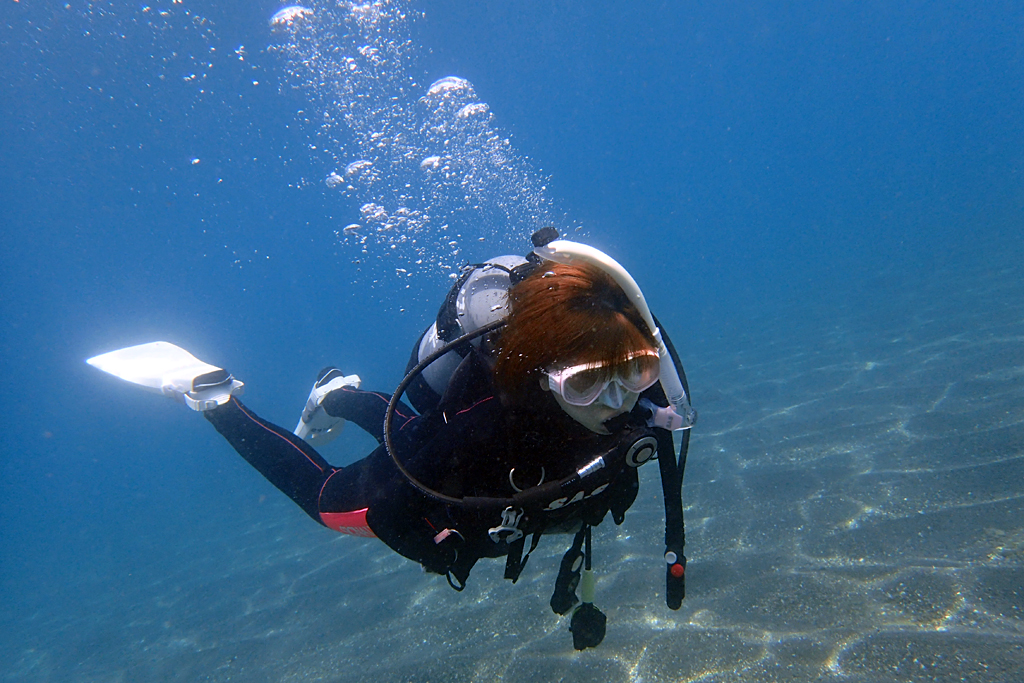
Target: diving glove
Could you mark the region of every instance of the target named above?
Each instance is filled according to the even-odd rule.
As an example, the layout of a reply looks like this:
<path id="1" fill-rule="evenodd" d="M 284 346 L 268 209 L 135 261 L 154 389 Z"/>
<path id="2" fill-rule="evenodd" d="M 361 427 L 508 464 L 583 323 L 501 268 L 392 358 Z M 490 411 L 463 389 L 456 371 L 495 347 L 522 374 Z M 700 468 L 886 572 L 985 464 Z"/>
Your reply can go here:
<path id="1" fill-rule="evenodd" d="M 334 440 L 344 427 L 344 418 L 330 416 L 321 406 L 327 394 L 343 387 L 359 388 L 361 381 L 358 375 L 345 376 L 338 368 L 329 367 L 322 370 L 309 395 L 305 408 L 293 433 L 316 447 Z"/>

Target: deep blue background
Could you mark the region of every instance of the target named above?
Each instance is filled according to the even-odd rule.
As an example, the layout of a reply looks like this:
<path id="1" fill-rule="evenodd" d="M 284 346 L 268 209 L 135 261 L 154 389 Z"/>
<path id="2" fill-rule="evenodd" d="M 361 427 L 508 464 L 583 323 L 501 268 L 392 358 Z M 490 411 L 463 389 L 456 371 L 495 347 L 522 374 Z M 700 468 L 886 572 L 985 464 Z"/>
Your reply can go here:
<path id="1" fill-rule="evenodd" d="M 397 383 L 414 336 L 430 319 L 448 282 L 440 275 L 406 291 L 359 279 L 333 233 L 354 210 L 314 181 L 325 175 L 294 112 L 307 106 L 302 93 L 280 88 L 280 60 L 262 49 L 272 41 L 267 22 L 277 3 L 223 2 L 203 10 L 212 34 L 182 19 L 158 34 L 132 4 L 74 5 L 5 2 L 0 9 L 4 64 L 0 103 L 0 177 L 4 447 L 0 469 L 0 591 L 29 599 L 112 572 L 160 562 L 185 538 L 215 532 L 222 517 L 259 516 L 253 501 L 268 491 L 193 415 L 99 375 L 82 360 L 109 349 L 165 337 L 234 372 L 250 386 L 246 401 L 258 411 L 291 427 L 317 369 L 331 362 L 360 373 L 368 386 L 385 389 Z M 1021 253 L 1024 218 L 1024 8 L 1014 2 L 632 3 L 536 2 L 507 3 L 431 2 L 414 35 L 423 52 L 424 83 L 449 74 L 468 78 L 521 152 L 553 177 L 549 187 L 560 207 L 634 272 L 685 356 L 712 352 L 731 335 L 798 301 L 809 316 L 828 306 L 863 307 L 888 286 L 896 297 L 920 281 L 983 262 L 1014 263 Z M 181 79 L 202 63 L 213 64 L 202 84 Z M 244 43 L 245 62 L 232 52 Z"/>

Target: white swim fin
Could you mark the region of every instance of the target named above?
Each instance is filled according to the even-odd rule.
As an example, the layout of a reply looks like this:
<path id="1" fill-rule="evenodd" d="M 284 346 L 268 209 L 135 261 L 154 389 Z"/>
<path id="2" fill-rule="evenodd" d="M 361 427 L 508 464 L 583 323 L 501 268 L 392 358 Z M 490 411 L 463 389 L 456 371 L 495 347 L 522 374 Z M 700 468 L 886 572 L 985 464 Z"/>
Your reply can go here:
<path id="1" fill-rule="evenodd" d="M 87 363 L 105 372 L 154 392 L 182 400 L 193 410 L 205 411 L 226 403 L 232 395 L 242 393 L 244 384 L 234 378 L 227 371 L 199 360 L 187 351 L 171 343 L 160 341 L 130 347 L 110 352 L 88 359 Z"/>
<path id="2" fill-rule="evenodd" d="M 359 388 L 361 381 L 358 375 L 344 376 L 338 368 L 329 367 L 322 370 L 311 391 L 300 419 L 293 433 L 314 446 L 318 446 L 328 443 L 338 436 L 344 427 L 345 419 L 328 415 L 321 405 L 327 393 L 343 387 Z"/>

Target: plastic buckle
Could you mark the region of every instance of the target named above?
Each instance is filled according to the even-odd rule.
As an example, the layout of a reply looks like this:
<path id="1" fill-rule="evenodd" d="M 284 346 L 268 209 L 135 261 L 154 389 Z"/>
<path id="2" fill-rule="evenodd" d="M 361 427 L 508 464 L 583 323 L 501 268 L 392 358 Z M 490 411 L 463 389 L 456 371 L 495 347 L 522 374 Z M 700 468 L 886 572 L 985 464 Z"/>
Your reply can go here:
<path id="1" fill-rule="evenodd" d="M 524 513 L 515 510 L 510 505 L 502 513 L 501 525 L 489 529 L 488 533 L 492 541 L 496 543 L 503 542 L 512 543 L 524 537 L 524 533 L 517 526 Z"/>
<path id="2" fill-rule="evenodd" d="M 205 386 L 200 389 L 182 393 L 185 404 L 194 411 L 201 412 L 213 409 L 228 402 L 232 395 L 241 394 L 245 384 L 229 375 L 226 380 L 216 384 Z"/>

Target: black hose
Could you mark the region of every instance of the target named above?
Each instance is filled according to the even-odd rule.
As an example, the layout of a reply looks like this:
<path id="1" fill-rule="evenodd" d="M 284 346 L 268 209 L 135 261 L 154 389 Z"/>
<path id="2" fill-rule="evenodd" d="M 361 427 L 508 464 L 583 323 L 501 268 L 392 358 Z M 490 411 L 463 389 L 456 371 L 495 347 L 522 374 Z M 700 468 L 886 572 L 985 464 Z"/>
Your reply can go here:
<path id="1" fill-rule="evenodd" d="M 506 320 L 497 320 L 478 329 L 460 336 L 429 355 L 408 372 L 393 394 L 385 414 L 383 429 L 385 447 L 395 465 L 411 484 L 425 495 L 443 503 L 461 505 L 468 503 L 465 499 L 448 496 L 432 489 L 418 481 L 399 460 L 392 438 L 392 424 L 395 411 L 402 396 L 412 381 L 429 365 L 456 347 L 484 335 L 505 325 Z M 481 501 L 495 501 L 495 508 L 502 502 L 511 503 L 503 499 L 481 499 Z M 491 507 L 485 503 L 484 506 Z"/>
<path id="2" fill-rule="evenodd" d="M 687 429 L 683 432 L 678 455 L 676 454 L 671 433 L 663 430 L 658 430 L 657 439 L 659 444 L 658 455 L 665 509 L 665 540 L 666 554 L 673 553 L 676 557 L 676 562 L 666 564 L 666 602 L 669 609 L 678 610 L 685 596 L 685 523 L 681 491 L 691 430 Z M 666 332 L 662 328 L 662 335 L 688 398 L 692 400 L 683 368 L 676 351 Z M 672 573 L 672 565 L 677 563 L 681 565 L 684 573 L 677 576 Z M 661 329 L 660 322 L 655 318 L 656 325 Z"/>

